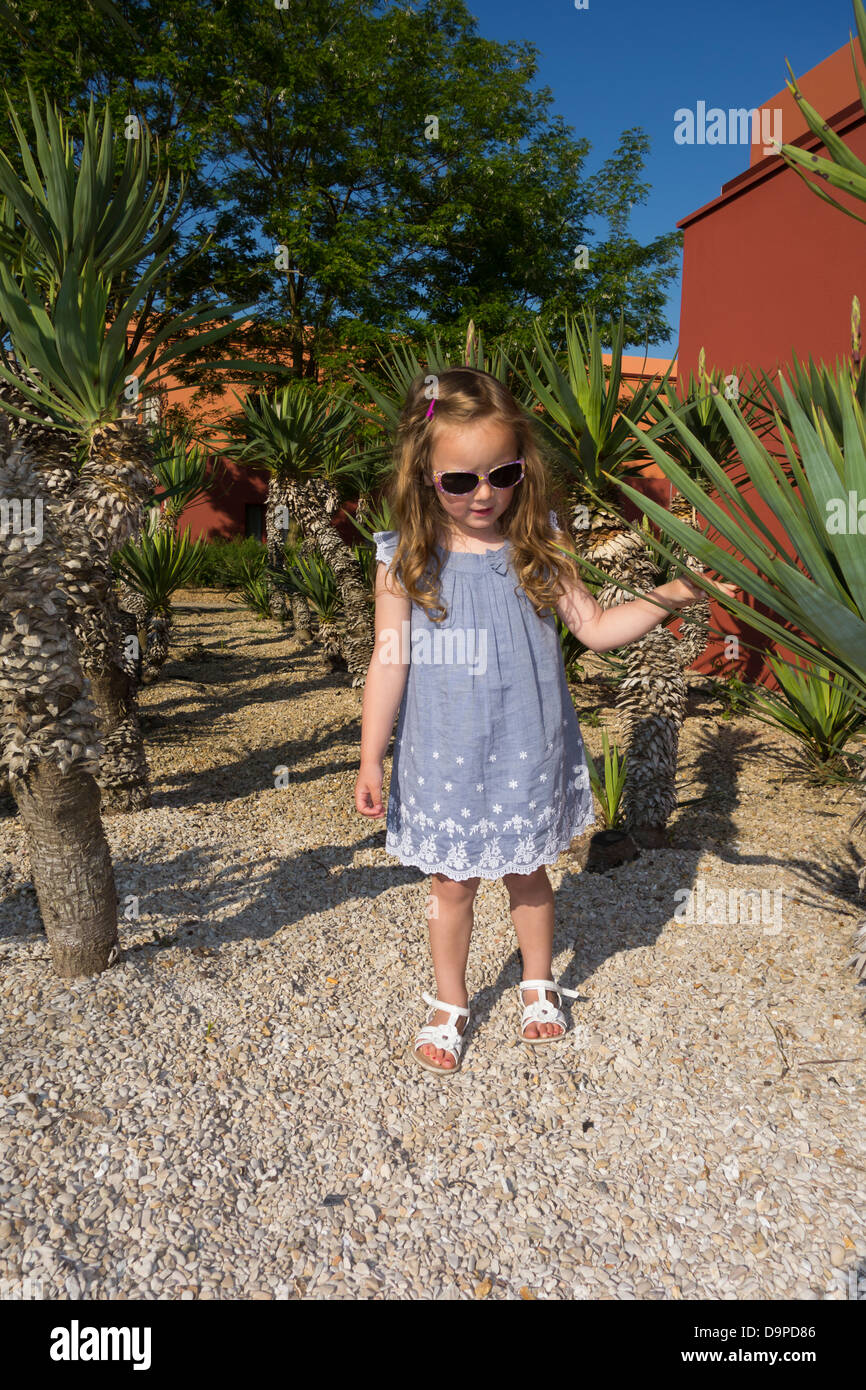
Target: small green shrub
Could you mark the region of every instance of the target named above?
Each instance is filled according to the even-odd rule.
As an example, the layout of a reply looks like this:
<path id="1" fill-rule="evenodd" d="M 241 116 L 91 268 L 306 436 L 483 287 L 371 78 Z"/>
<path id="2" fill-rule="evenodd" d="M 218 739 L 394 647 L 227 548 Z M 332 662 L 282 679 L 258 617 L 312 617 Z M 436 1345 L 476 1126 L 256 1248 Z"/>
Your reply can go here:
<path id="1" fill-rule="evenodd" d="M 622 802 L 626 778 L 627 753 L 620 753 L 615 742 L 611 747 L 606 729 L 603 733 L 604 775 L 603 781 L 588 749 L 584 748 L 592 789 L 595 795 L 604 828 L 609 829 L 619 828 L 623 823 L 624 818 Z"/>
<path id="2" fill-rule="evenodd" d="M 743 715 L 749 713 L 750 697 L 750 690 L 748 685 L 735 675 L 723 680 L 710 677 L 709 682 L 713 695 L 720 701 L 722 708 L 720 718 L 727 721 L 739 715 Z"/>
<path id="3" fill-rule="evenodd" d="M 202 587 L 224 588 L 233 590 L 243 588 L 250 567 L 266 554 L 265 546 L 253 537 L 235 537 L 228 539 L 216 538 L 207 542 L 204 547 L 200 570 L 195 582 Z"/>

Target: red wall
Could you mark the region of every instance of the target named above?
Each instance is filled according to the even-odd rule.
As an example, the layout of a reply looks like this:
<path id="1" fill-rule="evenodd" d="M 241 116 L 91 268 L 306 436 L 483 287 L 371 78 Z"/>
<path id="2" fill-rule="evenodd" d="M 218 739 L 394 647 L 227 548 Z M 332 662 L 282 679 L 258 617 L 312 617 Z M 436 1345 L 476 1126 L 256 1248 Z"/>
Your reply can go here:
<path id="1" fill-rule="evenodd" d="M 750 367 L 773 375 L 795 356 L 807 363 L 810 356 L 831 366 L 851 354 L 851 297 L 856 294 L 866 311 L 866 226 L 822 201 L 779 155 L 764 155 L 758 144 L 751 146 L 751 167 L 723 186 L 720 196 L 677 223 L 684 233 L 679 363 L 682 378 L 696 371 L 700 349 L 705 348 L 707 370 L 717 367 L 725 374 Z M 866 121 L 855 81 L 850 45 L 845 45 L 797 81 L 803 94 L 859 158 L 866 161 Z M 826 148 L 811 132 L 787 88 L 761 105 L 782 110 L 782 141 L 826 157 Z M 786 551 L 790 548 L 782 529 L 750 487 L 742 493 Z M 772 687 L 777 684 L 763 657 L 753 652 L 737 670 Z M 740 631 L 743 639 L 791 658 L 790 650 L 774 647 L 757 630 L 741 629 L 726 614 L 721 623 L 728 630 Z M 719 641 L 710 646 L 693 669 L 705 671 L 724 645 Z M 866 217 L 866 204 L 828 188 L 841 203 Z M 725 550 L 733 548 L 711 532 L 711 537 Z M 863 73 L 862 59 L 855 39 L 858 66 Z M 769 450 L 781 453 L 780 447 L 767 441 Z"/>
<path id="2" fill-rule="evenodd" d="M 198 499 L 184 509 L 178 526 L 181 532 L 189 525 L 192 541 L 201 536 L 209 539 L 228 538 L 245 535 L 245 506 L 249 503 L 264 505 L 266 499 L 269 474 L 264 470 L 253 470 L 239 467 L 231 460 L 220 457 L 210 459 L 208 476 L 211 480 L 208 495 Z"/>
<path id="3" fill-rule="evenodd" d="M 792 352 L 802 359 L 825 359 L 830 365 L 850 351 L 851 297 L 856 294 L 866 310 L 866 226 L 823 202 L 779 155 L 761 156 L 760 146 L 752 146 L 753 166 L 723 186 L 720 196 L 677 223 L 684 233 L 679 362 L 681 375 L 696 371 L 700 347 L 705 347 L 707 369 L 716 366 L 726 373 L 750 363 L 769 371 L 791 360 Z M 866 119 L 856 91 L 848 47 L 812 71 L 823 76 L 817 84 L 804 75 L 800 88 L 860 159 L 866 160 Z M 785 111 L 784 101 L 794 104 L 788 93 L 772 98 L 763 105 L 783 107 L 783 140 L 826 157 L 826 149 L 808 132 L 796 106 L 797 124 Z M 842 203 L 866 217 L 864 204 L 830 189 Z M 827 91 L 828 65 L 838 84 L 835 92 Z M 849 83 L 842 83 L 841 72 L 847 71 Z M 840 61 L 847 54 L 847 70 Z"/>

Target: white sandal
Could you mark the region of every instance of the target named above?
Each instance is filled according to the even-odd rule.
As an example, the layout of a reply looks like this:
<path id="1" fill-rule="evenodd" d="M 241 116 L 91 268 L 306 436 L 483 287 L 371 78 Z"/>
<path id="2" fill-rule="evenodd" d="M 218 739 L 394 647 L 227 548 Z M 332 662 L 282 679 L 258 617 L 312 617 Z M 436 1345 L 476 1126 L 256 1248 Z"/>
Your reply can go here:
<path id="1" fill-rule="evenodd" d="M 461 1035 L 456 1026 L 457 1017 L 465 1016 L 467 1020 L 467 1028 L 470 1015 L 468 1007 L 458 1006 L 444 1002 L 422 991 L 422 997 L 430 1007 L 429 1013 L 437 1009 L 449 1012 L 449 1018 L 447 1023 L 435 1025 L 429 1022 L 419 1030 L 411 1049 L 411 1055 L 420 1066 L 444 1076 L 452 1076 L 459 1070 L 465 1032 Z M 418 1054 L 417 1048 L 428 1043 L 453 1055 L 455 1065 L 451 1068 L 445 1068 L 426 1057 Z"/>
<path id="2" fill-rule="evenodd" d="M 567 1029 L 567 1022 L 561 1009 L 545 998 L 547 990 L 553 991 L 559 996 L 558 1003 L 563 995 L 572 998 L 580 997 L 578 991 L 559 986 L 551 980 L 533 980 L 522 980 L 518 987 L 522 1013 L 519 1040 L 530 1045 L 560 1041 L 565 1036 Z M 558 1024 L 564 1030 L 560 1033 L 533 1037 L 526 1037 L 523 1030 L 529 1023 L 544 1024 Z M 524 1004 L 523 991 L 528 988 L 546 992 L 541 998 L 527 1005 Z"/>

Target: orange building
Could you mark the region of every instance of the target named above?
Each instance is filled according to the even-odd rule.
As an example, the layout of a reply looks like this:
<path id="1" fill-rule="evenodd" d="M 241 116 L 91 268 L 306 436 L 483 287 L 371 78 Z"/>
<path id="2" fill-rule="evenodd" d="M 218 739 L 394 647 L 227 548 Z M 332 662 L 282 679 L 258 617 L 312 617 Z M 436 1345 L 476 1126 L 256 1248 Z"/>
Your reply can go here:
<path id="1" fill-rule="evenodd" d="M 795 357 L 808 364 L 809 356 L 834 368 L 838 359 L 850 358 L 852 296 L 866 304 L 866 259 L 863 254 L 866 226 L 820 199 L 781 157 L 753 143 L 750 167 L 724 185 L 718 197 L 677 222 L 684 235 L 679 354 L 681 378 L 696 370 L 701 347 L 705 350 L 707 371 L 717 367 L 725 376 L 741 367 L 763 370 L 772 377 Z M 846 44 L 796 80 L 803 95 L 859 158 L 866 161 L 866 118 L 859 94 L 850 44 Z M 776 127 L 769 113 L 781 112 L 781 142 L 827 157 L 826 147 L 811 131 L 787 87 L 764 101 L 758 109 L 762 130 Z M 762 655 L 769 642 L 756 630 L 742 634 L 757 647 L 738 668 L 750 678 L 777 684 Z M 783 531 L 754 490 L 746 488 L 744 495 L 787 553 L 790 548 Z M 864 218 L 866 205 L 835 189 L 827 189 L 841 203 Z M 703 671 L 723 650 L 717 641 L 695 665 Z M 743 632 L 730 616 L 722 613 L 720 625 L 730 632 Z M 866 75 L 857 40 L 853 47 L 861 79 Z M 722 538 L 711 536 L 722 548 L 731 549 Z M 726 658 L 722 670 L 731 670 Z"/>

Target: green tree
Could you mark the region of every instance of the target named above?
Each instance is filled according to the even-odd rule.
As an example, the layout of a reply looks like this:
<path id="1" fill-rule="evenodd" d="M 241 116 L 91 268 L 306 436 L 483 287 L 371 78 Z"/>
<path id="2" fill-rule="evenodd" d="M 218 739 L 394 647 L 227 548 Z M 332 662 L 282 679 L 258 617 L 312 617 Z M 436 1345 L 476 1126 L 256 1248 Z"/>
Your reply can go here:
<path id="1" fill-rule="evenodd" d="M 58 92 L 59 102 L 79 106 L 90 91 L 109 99 L 116 123 L 136 113 L 160 140 L 173 168 L 190 173 L 185 230 L 193 245 L 212 233 L 206 253 L 184 266 L 180 241 L 166 291 L 169 308 L 184 308 L 207 290 L 256 304 L 256 320 L 244 351 L 269 358 L 287 351 L 296 375 L 323 367 L 338 377 L 349 363 L 368 364 L 400 334 L 411 340 L 431 327 L 461 332 L 472 317 L 491 343 L 504 335 L 530 345 L 533 319 L 604 300 L 606 310 L 625 313 L 626 345 L 668 334 L 662 310 L 680 237 L 675 231 L 643 248 L 627 234 L 628 213 L 647 193 L 640 178 L 648 142 L 640 131 L 625 131 L 617 148 L 594 179 L 582 175 L 590 144 L 550 111 L 552 93 L 532 86 L 539 65 L 533 44 L 483 39 L 462 0 L 429 0 L 417 9 L 362 0 L 311 0 L 282 9 L 253 0 L 126 0 L 121 10 L 138 40 L 69 0 L 37 1 L 22 19 L 30 40 L 0 34 L 0 58 L 13 99 L 25 76 Z M 599 217 L 610 224 L 607 238 L 593 245 L 588 227 Z M 580 245 L 589 246 L 589 265 L 576 264 Z"/>

